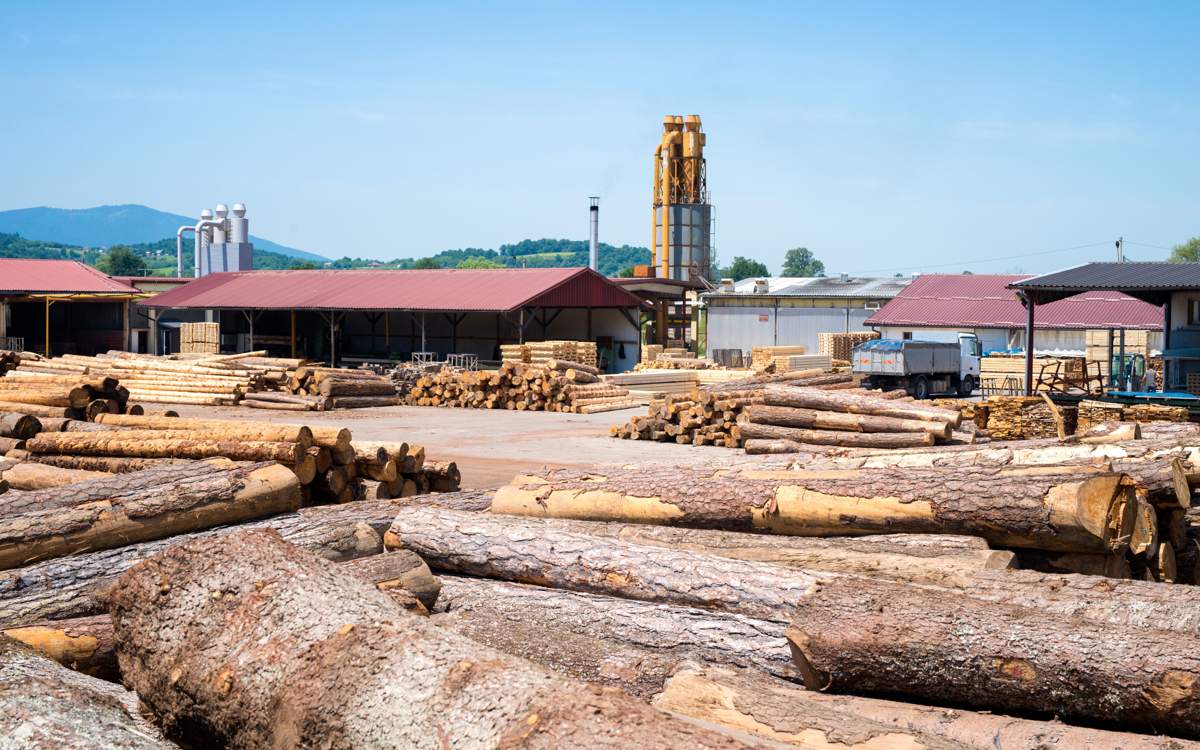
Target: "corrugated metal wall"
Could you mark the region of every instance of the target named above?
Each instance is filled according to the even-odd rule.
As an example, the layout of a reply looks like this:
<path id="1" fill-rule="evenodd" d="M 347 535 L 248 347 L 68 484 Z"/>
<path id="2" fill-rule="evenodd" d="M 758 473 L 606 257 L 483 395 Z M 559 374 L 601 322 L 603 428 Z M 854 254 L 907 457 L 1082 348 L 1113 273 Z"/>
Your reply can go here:
<path id="1" fill-rule="evenodd" d="M 756 346 L 785 346 L 804 345 L 812 354 L 818 351 L 817 334 L 828 332 L 864 331 L 863 323 L 873 311 L 862 309 L 828 308 L 792 308 L 708 306 L 707 347 L 710 351 L 714 349 L 740 349 L 747 352 Z"/>

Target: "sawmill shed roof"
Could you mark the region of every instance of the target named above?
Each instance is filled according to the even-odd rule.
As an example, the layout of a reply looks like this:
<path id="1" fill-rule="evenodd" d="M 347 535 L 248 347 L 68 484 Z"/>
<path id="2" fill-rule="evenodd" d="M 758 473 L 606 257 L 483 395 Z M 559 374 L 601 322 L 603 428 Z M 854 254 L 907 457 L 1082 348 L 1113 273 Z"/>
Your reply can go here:
<path id="1" fill-rule="evenodd" d="M 137 294 L 138 290 L 78 261 L 50 259 L 0 258 L 0 295 L 53 294 Z"/>
<path id="2" fill-rule="evenodd" d="M 1024 275 L 965 274 L 961 275 L 930 274 L 917 277 L 909 286 L 864 322 L 864 326 L 961 327 L 986 328 L 1022 328 L 1026 320 L 1025 309 L 1011 287 L 1031 277 Z M 1113 328 L 1161 330 L 1164 317 L 1161 308 L 1116 291 L 1088 291 L 1038 307 L 1034 327 L 1044 329 L 1100 329 Z"/>
<path id="3" fill-rule="evenodd" d="M 400 270 L 366 269 L 342 270 L 268 270 L 212 274 L 160 294 L 141 304 L 155 308 L 377 310 L 507 312 L 525 308 L 640 308 L 642 301 L 589 268 L 549 268 L 545 269 L 456 269 Z"/>

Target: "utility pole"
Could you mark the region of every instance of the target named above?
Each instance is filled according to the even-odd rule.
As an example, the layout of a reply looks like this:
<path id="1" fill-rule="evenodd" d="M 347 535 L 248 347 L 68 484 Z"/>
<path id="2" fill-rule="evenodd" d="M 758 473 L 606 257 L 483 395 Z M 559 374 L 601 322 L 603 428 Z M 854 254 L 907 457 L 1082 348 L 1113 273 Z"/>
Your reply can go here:
<path id="1" fill-rule="evenodd" d="M 1119 237 L 1115 244 L 1117 253 L 1117 262 L 1121 263 L 1125 262 L 1123 251 L 1123 237 Z"/>

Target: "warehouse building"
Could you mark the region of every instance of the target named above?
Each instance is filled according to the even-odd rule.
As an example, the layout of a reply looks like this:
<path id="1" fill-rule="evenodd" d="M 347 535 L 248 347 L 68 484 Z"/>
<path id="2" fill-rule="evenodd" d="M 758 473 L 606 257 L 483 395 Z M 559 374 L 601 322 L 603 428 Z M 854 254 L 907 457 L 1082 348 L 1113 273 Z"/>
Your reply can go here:
<path id="1" fill-rule="evenodd" d="M 1016 351 L 1025 349 L 1026 310 L 1009 285 L 1031 278 L 1026 275 L 959 274 L 931 274 L 917 277 L 889 302 L 865 320 L 864 325 L 878 330 L 883 338 L 918 339 L 934 334 L 973 333 L 978 337 L 985 352 Z M 1162 349 L 1162 308 L 1116 291 L 1087 291 L 1039 307 L 1036 325 L 1035 348 L 1039 351 L 1086 352 L 1088 330 L 1136 330 L 1149 332 L 1149 349 Z"/>
<path id="2" fill-rule="evenodd" d="M 0 349 L 28 350 L 57 355 L 72 353 L 89 355 L 113 349 L 124 349 L 130 338 L 129 301 L 146 297 L 145 293 L 80 262 L 64 260 L 22 259 L 0 258 Z"/>
<path id="3" fill-rule="evenodd" d="M 714 291 L 701 295 L 703 307 L 700 326 L 709 352 L 720 349 L 739 349 L 747 353 L 755 346 L 805 346 L 810 353 L 818 351 L 818 333 L 860 331 L 866 320 L 905 288 L 910 279 L 905 277 L 865 278 L 843 275 L 835 277 L 785 277 L 748 279 L 735 283 L 724 282 Z"/>
<path id="4" fill-rule="evenodd" d="M 143 302 L 153 322 L 179 310 L 206 311 L 221 324 L 222 351 L 270 350 L 275 355 L 317 358 L 342 364 L 371 360 L 407 360 L 415 353 L 431 354 L 440 360 L 451 354 L 473 354 L 483 361 L 498 361 L 500 344 L 555 339 L 596 341 L 599 356 L 610 371 L 627 371 L 639 360 L 641 313 L 650 309 L 642 300 L 588 268 L 551 268 L 543 269 L 324 270 L 262 271 L 211 274 Z"/>

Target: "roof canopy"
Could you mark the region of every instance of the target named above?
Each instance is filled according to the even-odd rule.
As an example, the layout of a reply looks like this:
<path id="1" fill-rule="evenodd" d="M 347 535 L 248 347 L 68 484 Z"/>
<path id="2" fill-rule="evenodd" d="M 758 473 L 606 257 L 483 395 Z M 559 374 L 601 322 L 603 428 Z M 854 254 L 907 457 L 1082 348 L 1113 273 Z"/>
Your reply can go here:
<path id="1" fill-rule="evenodd" d="M 831 276 L 827 277 L 773 277 L 765 278 L 768 290 L 766 295 L 825 298 L 834 297 L 889 299 L 900 293 L 910 282 L 909 277 L 872 277 Z M 758 279 L 751 277 L 735 282 L 733 294 L 754 294 Z M 706 293 L 712 297 L 730 293 L 718 290 Z"/>
<path id="2" fill-rule="evenodd" d="M 0 295 L 11 296 L 22 296 L 38 294 L 70 295 L 74 294 L 103 295 L 138 295 L 138 290 L 114 279 L 91 267 L 76 261 L 64 260 L 23 259 L 2 258 L 0 262 Z"/>
<path id="3" fill-rule="evenodd" d="M 1097 291 L 1112 291 L 1124 293 L 1154 305 L 1162 305 L 1169 301 L 1171 294 L 1176 291 L 1200 290 L 1200 263 L 1136 262 L 1096 262 L 1017 281 L 1010 284 L 1010 288 L 1023 292 L 1039 305 L 1071 297 L 1082 292 Z"/>
<path id="4" fill-rule="evenodd" d="M 1012 288 L 1022 285 L 1029 277 L 1016 275 L 987 275 L 983 274 L 941 275 L 932 274 L 917 277 L 907 288 L 864 322 L 866 326 L 901 325 L 920 327 L 972 327 L 1019 328 L 1025 326 L 1026 312 Z M 1073 291 L 1038 310 L 1034 326 L 1044 329 L 1095 329 L 1116 328 L 1158 330 L 1162 328 L 1163 317 L 1160 308 L 1115 291 L 1091 291 L 1081 294 Z"/>
<path id="5" fill-rule="evenodd" d="M 642 306 L 642 301 L 588 268 L 555 268 L 549 269 L 321 270 L 257 271 L 212 274 L 156 296 L 141 304 L 160 308 L 231 309 L 398 310 L 439 312 L 507 312 L 529 307 L 632 308 Z"/>

